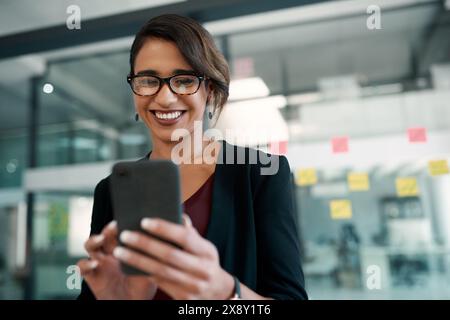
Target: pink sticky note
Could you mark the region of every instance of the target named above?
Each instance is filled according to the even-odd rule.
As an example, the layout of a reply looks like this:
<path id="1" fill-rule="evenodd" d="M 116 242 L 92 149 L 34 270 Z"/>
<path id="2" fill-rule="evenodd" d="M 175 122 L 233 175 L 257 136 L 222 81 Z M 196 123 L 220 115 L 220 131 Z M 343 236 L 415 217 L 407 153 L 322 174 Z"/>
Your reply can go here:
<path id="1" fill-rule="evenodd" d="M 414 143 L 422 143 L 427 141 L 427 139 L 426 128 L 422 127 L 417 127 L 415 128 L 409 128 L 408 130 L 408 134 L 409 142 Z"/>
<path id="2" fill-rule="evenodd" d="M 282 155 L 286 155 L 287 153 L 287 148 L 288 142 L 286 141 L 277 141 L 275 142 L 270 142 L 269 147 L 271 155 L 272 154 Z"/>
<path id="3" fill-rule="evenodd" d="M 348 152 L 349 147 L 348 146 L 348 137 L 344 136 L 346 137 L 336 137 L 332 138 L 332 149 L 333 153 L 343 153 Z"/>

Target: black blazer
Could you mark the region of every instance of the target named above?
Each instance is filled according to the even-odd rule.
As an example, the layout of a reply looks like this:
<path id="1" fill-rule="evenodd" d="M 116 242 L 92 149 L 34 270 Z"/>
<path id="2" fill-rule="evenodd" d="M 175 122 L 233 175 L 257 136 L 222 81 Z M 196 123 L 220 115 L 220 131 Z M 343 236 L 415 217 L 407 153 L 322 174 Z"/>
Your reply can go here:
<path id="1" fill-rule="evenodd" d="M 279 170 L 275 175 L 261 175 L 261 168 L 270 167 L 263 158 L 266 154 L 251 148 L 244 148 L 231 145 L 223 141 L 219 159 L 225 160 L 216 164 L 212 200 L 212 210 L 206 238 L 217 247 L 222 268 L 239 279 L 243 283 L 258 294 L 276 299 L 308 299 L 304 286 L 304 278 L 300 258 L 300 248 L 296 225 L 290 168 L 287 159 L 283 156 L 272 156 L 272 160 L 278 160 Z M 111 203 L 108 177 L 99 182 L 95 189 L 93 211 L 91 225 L 91 234 L 98 234 L 114 217 Z M 79 299 L 91 299 L 95 298 L 84 281 Z M 239 152 L 245 155 L 245 161 L 238 157 Z M 235 160 L 231 165 L 229 159 Z M 148 157 L 140 160 L 145 161 Z"/>

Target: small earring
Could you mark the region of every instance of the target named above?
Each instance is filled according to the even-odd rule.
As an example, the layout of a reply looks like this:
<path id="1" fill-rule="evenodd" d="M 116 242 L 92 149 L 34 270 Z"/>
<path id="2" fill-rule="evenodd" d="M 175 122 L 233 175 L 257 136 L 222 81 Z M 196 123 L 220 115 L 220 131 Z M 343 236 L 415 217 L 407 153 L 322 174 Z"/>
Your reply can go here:
<path id="1" fill-rule="evenodd" d="M 213 117 L 214 112 L 210 111 L 213 109 L 211 106 L 209 106 L 208 111 L 208 118 L 211 120 Z"/>
<path id="2" fill-rule="evenodd" d="M 138 122 L 139 121 L 139 117 L 138 113 L 135 113 L 135 121 Z"/>

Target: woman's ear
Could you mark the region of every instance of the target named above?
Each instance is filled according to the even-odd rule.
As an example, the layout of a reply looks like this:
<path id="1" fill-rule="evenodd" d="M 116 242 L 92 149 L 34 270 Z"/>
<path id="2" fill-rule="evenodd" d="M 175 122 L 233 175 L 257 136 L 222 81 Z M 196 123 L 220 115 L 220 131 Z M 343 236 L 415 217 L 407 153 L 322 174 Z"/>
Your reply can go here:
<path id="1" fill-rule="evenodd" d="M 207 90 L 206 95 L 207 93 L 206 100 L 206 105 L 209 105 L 211 101 L 212 97 L 212 92 L 208 87 Z"/>
<path id="2" fill-rule="evenodd" d="M 206 100 L 206 104 L 209 105 L 211 101 L 212 97 L 212 95 L 213 94 L 209 93 Z"/>
<path id="3" fill-rule="evenodd" d="M 211 80 L 208 80 L 207 83 L 206 91 L 207 93 L 207 101 L 206 99 L 207 104 L 209 104 L 213 96 L 214 91 L 213 87 L 213 83 L 212 85 Z"/>

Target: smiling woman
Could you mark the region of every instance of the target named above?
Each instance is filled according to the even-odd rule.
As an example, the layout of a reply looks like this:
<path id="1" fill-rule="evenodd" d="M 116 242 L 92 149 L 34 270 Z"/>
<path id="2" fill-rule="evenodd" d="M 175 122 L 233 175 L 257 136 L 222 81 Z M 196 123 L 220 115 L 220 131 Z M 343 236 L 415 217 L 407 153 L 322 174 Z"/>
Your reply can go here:
<path id="1" fill-rule="evenodd" d="M 307 299 L 300 260 L 299 243 L 294 215 L 290 171 L 286 157 L 270 156 L 270 160 L 279 163 L 279 169 L 269 176 L 264 176 L 261 169 L 268 164 L 249 160 L 267 158 L 262 152 L 202 137 L 200 149 L 209 148 L 216 150 L 214 161 L 206 163 L 193 161 L 179 165 L 184 223 L 179 225 L 160 219 L 143 219 L 141 224 L 142 232 L 123 231 L 119 236 L 115 221 L 109 189 L 109 176 L 96 186 L 90 236 L 85 245 L 90 258 L 81 260 L 78 264 L 85 280 L 79 298 L 120 299 Z M 137 34 L 130 53 L 130 72 L 127 79 L 133 93 L 136 113 L 149 129 L 153 148 L 142 161 L 153 159 L 175 160 L 170 156 L 179 141 L 172 139 L 174 131 L 181 128 L 188 138 L 193 137 L 197 122 L 201 122 L 209 104 L 213 113 L 220 113 L 227 100 L 230 77 L 227 63 L 216 47 L 211 36 L 202 26 L 192 19 L 170 14 L 152 18 Z M 139 269 L 153 276 L 127 276 L 119 269 L 119 261 Z M 127 247 L 118 246 L 118 237 Z M 244 160 L 235 158 L 237 154 L 244 155 Z M 219 158 L 227 159 L 226 163 L 218 162 Z"/>
<path id="2" fill-rule="evenodd" d="M 141 97 L 134 97 L 138 114 L 145 119 L 149 119 L 146 115 L 149 105 L 149 97 L 156 95 L 162 89 L 165 82 L 170 91 L 179 95 L 190 95 L 184 99 L 190 106 L 200 106 L 201 111 L 194 108 L 187 110 L 181 109 L 182 115 L 197 120 L 202 120 L 205 103 L 199 103 L 203 101 L 212 106 L 212 112 L 220 112 L 228 97 L 228 90 L 230 79 L 228 65 L 222 54 L 217 49 L 211 36 L 202 26 L 190 19 L 174 15 L 164 15 L 153 19 L 139 31 L 132 46 L 130 54 L 130 75 L 128 79 L 136 95 Z M 152 111 L 168 111 L 161 108 L 156 97 Z M 184 113 L 191 110 L 191 114 Z M 167 77 L 162 80 L 161 76 Z"/>

